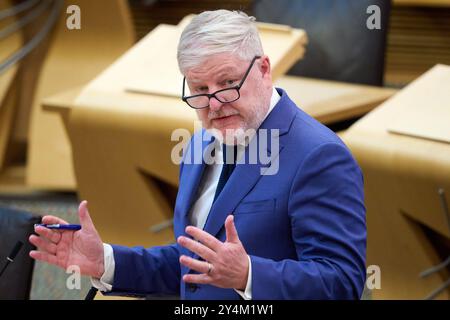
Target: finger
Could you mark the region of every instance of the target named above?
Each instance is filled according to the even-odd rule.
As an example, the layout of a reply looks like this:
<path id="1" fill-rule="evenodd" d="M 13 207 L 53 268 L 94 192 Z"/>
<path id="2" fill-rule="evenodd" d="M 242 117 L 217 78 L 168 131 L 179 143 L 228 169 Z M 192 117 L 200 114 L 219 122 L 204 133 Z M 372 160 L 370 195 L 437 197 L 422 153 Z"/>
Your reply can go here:
<path id="1" fill-rule="evenodd" d="M 55 216 L 49 215 L 47 215 L 42 218 L 42 223 L 45 224 L 69 224 L 66 221 Z"/>
<path id="2" fill-rule="evenodd" d="M 57 257 L 48 253 L 34 250 L 31 250 L 29 254 L 31 258 L 45 262 L 55 265 L 58 265 L 57 261 Z"/>
<path id="3" fill-rule="evenodd" d="M 56 255 L 57 248 L 55 244 L 44 239 L 44 238 L 36 236 L 37 235 L 31 235 L 29 238 L 30 243 L 39 248 L 39 251 L 44 251 L 54 255 L 55 253 Z"/>
<path id="4" fill-rule="evenodd" d="M 223 244 L 223 243 L 210 234 L 198 228 L 192 226 L 188 226 L 186 229 L 186 233 L 187 233 L 214 251 L 218 251 Z"/>
<path id="5" fill-rule="evenodd" d="M 80 203 L 78 211 L 79 215 L 80 222 L 82 226 L 83 229 L 88 230 L 95 230 L 95 228 L 87 208 L 88 202 L 85 200 Z"/>
<path id="6" fill-rule="evenodd" d="M 60 241 L 61 237 L 61 233 L 57 231 L 53 230 L 40 226 L 36 226 L 35 228 L 35 232 L 41 236 L 52 242 L 56 244 Z"/>
<path id="7" fill-rule="evenodd" d="M 240 241 L 239 238 L 234 222 L 234 217 L 233 215 L 229 215 L 226 219 L 225 223 L 226 235 L 226 242 L 230 242 L 235 243 Z"/>
<path id="8" fill-rule="evenodd" d="M 209 276 L 203 273 L 201 274 L 187 274 L 183 276 L 183 281 L 187 282 L 188 283 L 208 284 L 212 283 L 213 279 Z"/>
<path id="9" fill-rule="evenodd" d="M 209 270 L 209 263 L 204 261 L 200 261 L 184 255 L 182 255 L 179 260 L 181 264 L 182 264 L 187 267 L 198 272 L 207 274 Z"/>
<path id="10" fill-rule="evenodd" d="M 208 261 L 215 261 L 215 256 L 216 256 L 215 252 L 206 246 L 198 242 L 183 236 L 179 236 L 181 237 L 178 237 L 178 244 L 197 254 L 199 256 Z"/>

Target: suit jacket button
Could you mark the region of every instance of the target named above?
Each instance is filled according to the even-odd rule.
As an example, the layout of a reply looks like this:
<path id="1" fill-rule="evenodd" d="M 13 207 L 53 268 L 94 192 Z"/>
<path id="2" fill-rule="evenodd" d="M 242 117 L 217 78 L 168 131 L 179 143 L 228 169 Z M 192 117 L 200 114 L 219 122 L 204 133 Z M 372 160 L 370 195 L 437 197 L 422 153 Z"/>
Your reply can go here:
<path id="1" fill-rule="evenodd" d="M 187 284 L 187 288 L 190 292 L 194 292 L 198 289 L 198 285 L 194 284 Z"/>

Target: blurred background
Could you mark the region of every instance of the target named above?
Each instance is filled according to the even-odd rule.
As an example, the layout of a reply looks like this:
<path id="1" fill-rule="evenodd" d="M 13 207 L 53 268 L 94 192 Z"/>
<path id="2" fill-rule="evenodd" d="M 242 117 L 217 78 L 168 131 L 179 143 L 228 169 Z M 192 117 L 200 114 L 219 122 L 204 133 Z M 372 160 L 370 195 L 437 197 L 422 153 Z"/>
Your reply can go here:
<path id="1" fill-rule="evenodd" d="M 176 74 L 175 49 L 179 34 L 191 14 L 217 9 L 241 10 L 266 23 L 267 52 L 279 54 L 273 61 L 277 85 L 286 89 L 300 107 L 333 130 L 349 145 L 365 173 L 368 229 L 368 266 L 380 267 L 381 285 L 375 271 L 364 294 L 363 299 L 449 299 L 450 225 L 447 202 L 450 184 L 450 0 L 279 0 L 194 0 L 0 0 L 0 268 L 17 240 L 27 241 L 31 226 L 42 215 L 53 214 L 75 224 L 79 200 L 89 200 L 91 214 L 105 242 L 148 246 L 172 242 L 171 217 L 177 190 L 178 167 L 169 159 L 174 144 L 169 135 L 176 128 L 192 129 L 193 114 L 173 92 L 181 91 L 180 75 Z M 89 279 L 82 277 L 80 289 L 68 290 L 66 282 L 69 275 L 55 267 L 29 261 L 26 253 L 32 248 L 27 243 L 0 281 L 0 299 L 83 299 L 90 287 Z"/>

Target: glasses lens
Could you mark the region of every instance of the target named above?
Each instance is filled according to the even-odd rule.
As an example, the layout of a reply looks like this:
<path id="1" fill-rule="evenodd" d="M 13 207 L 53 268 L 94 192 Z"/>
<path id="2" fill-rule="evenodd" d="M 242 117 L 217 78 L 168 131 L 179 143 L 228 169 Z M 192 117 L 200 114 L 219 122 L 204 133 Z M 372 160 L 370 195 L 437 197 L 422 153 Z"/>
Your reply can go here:
<path id="1" fill-rule="evenodd" d="M 194 108 L 204 108 L 208 106 L 209 104 L 209 98 L 206 96 L 196 96 L 198 97 L 193 97 L 187 98 L 187 100 L 188 104 Z"/>
<path id="2" fill-rule="evenodd" d="M 237 89 L 235 88 L 231 88 L 229 89 L 223 90 L 219 92 L 218 91 L 215 95 L 219 101 L 224 103 L 227 102 L 232 102 L 238 99 L 239 97 L 239 93 Z"/>

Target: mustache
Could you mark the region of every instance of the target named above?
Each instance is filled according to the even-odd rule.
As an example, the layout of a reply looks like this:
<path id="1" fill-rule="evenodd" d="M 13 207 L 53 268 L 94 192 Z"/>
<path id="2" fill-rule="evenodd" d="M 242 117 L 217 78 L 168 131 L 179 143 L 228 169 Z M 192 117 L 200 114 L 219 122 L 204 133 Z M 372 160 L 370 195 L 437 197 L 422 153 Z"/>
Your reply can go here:
<path id="1" fill-rule="evenodd" d="M 236 110 L 230 110 L 226 111 L 221 110 L 217 111 L 210 111 L 208 114 L 208 118 L 209 120 L 213 120 L 219 118 L 221 118 L 234 115 L 238 115 L 240 113 Z"/>

